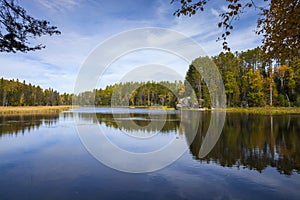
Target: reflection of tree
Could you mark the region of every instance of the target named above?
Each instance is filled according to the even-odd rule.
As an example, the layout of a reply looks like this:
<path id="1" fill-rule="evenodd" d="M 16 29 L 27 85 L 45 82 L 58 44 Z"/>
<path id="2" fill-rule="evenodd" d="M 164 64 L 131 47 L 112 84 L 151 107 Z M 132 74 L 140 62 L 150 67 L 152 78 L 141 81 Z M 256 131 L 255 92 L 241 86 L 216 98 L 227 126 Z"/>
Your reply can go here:
<path id="1" fill-rule="evenodd" d="M 58 121 L 59 115 L 23 115 L 18 116 L 0 116 L 0 137 L 5 134 L 14 134 L 16 135 L 20 133 L 24 133 L 25 131 L 29 131 L 33 129 L 39 128 L 42 125 L 52 125 Z"/>
<path id="2" fill-rule="evenodd" d="M 215 145 L 212 142 L 213 149 L 202 159 L 201 149 L 208 138 L 207 132 L 211 123 L 218 124 L 216 119 L 219 115 L 214 112 L 182 111 L 177 114 L 167 114 L 165 123 L 160 132 L 165 133 L 172 131 L 177 131 L 185 136 L 193 157 L 201 162 L 208 162 L 212 161 L 222 166 L 231 167 L 244 167 L 262 172 L 267 167 L 273 167 L 277 169 L 279 173 L 289 175 L 295 172 L 300 173 L 300 134 L 300 116 L 285 115 L 271 116 L 231 113 L 227 113 L 223 131 L 219 138 L 213 136 L 214 128 L 211 133 L 213 137 L 211 139 L 217 141 Z M 150 122 L 148 115 L 139 113 L 123 114 L 109 114 L 98 113 L 96 114 L 80 113 L 79 117 L 83 120 L 101 124 L 116 129 L 123 129 L 127 131 L 143 131 L 148 132 L 157 131 L 158 127 L 152 126 L 147 126 Z M 132 126 L 134 122 L 138 126 Z M 135 119 L 143 119 L 141 120 L 133 120 Z"/>
<path id="3" fill-rule="evenodd" d="M 260 172 L 269 166 L 276 167 L 279 172 L 288 175 L 292 174 L 294 170 L 300 173 L 300 135 L 298 134 L 300 131 L 300 118 L 296 116 L 268 116 L 241 114 L 227 114 L 225 124 L 220 138 L 211 152 L 204 158 L 200 159 L 198 155 L 201 146 L 206 133 L 206 130 L 209 123 L 205 121 L 206 117 L 201 119 L 197 134 L 190 146 L 190 150 L 196 159 L 207 162 L 210 161 L 214 161 L 222 166 L 231 167 L 236 166 L 238 167 L 243 166 L 248 168 L 257 170 Z M 187 140 L 189 140 L 189 132 L 186 133 Z"/>
<path id="4" fill-rule="evenodd" d="M 201 145 L 197 144 L 202 144 L 209 126 L 211 118 L 211 112 L 206 112 L 190 111 L 186 111 L 182 113 L 182 127 L 181 132 L 185 133 L 186 138 L 187 142 L 190 146 L 190 151 L 195 152 L 194 156 L 198 157 L 198 155 L 200 151 Z M 200 133 L 206 133 L 204 134 L 198 134 Z"/>
<path id="5" fill-rule="evenodd" d="M 106 126 L 107 127 L 129 131 L 143 131 L 148 132 L 159 131 L 165 133 L 178 130 L 180 124 L 180 120 L 176 114 L 165 114 L 163 117 L 162 114 L 152 115 L 150 116 L 146 114 L 139 113 L 121 114 L 101 113 L 94 114 L 86 113 L 79 113 L 80 119 L 87 120 L 92 120 L 93 123 L 98 123 Z M 157 122 L 157 127 L 154 122 L 151 126 L 148 126 L 151 121 L 150 117 L 155 121 L 163 120 L 164 124 L 161 128 Z"/>

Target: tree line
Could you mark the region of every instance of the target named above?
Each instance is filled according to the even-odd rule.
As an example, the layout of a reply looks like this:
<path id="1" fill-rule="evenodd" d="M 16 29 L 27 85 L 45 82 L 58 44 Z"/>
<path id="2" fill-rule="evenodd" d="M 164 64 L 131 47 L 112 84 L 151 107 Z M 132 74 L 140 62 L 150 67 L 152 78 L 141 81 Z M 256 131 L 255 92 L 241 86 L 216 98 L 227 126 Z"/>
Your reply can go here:
<path id="1" fill-rule="evenodd" d="M 84 92 L 77 95 L 64 93 L 62 94 L 50 88 L 44 90 L 39 86 L 19 82 L 19 81 L 1 79 L 0 84 L 0 106 L 7 106 L 67 105 L 71 105 L 73 100 L 75 104 L 82 105 L 111 106 L 164 106 L 175 107 L 180 101 L 188 99 L 190 105 L 197 107 L 212 107 L 210 91 L 208 90 L 206 81 L 213 80 L 215 76 L 205 77 L 202 76 L 200 67 L 210 68 L 208 60 L 219 69 L 224 85 L 227 102 L 227 107 L 262 107 L 267 105 L 284 107 L 295 106 L 300 106 L 300 58 L 296 57 L 284 62 L 276 60 L 266 60 L 263 51 L 259 48 L 255 48 L 247 51 L 234 53 L 228 52 L 211 57 L 199 57 L 192 62 L 189 67 L 184 81 L 179 81 L 171 82 L 167 81 L 155 82 L 134 82 L 118 83 L 102 88 Z"/>
<path id="2" fill-rule="evenodd" d="M 277 60 L 269 60 L 265 59 L 263 51 L 259 48 L 255 48 L 246 51 L 233 53 L 229 52 L 223 52 L 216 56 L 210 57 L 201 57 L 194 60 L 189 67 L 184 81 L 168 82 L 169 81 L 155 82 L 140 82 L 120 83 L 108 86 L 103 89 L 96 89 L 92 92 L 86 92 L 79 95 L 79 104 L 89 105 L 94 104 L 100 106 L 106 106 L 110 105 L 119 106 L 150 106 L 157 105 L 175 107 L 181 99 L 189 98 L 190 104 L 199 107 L 212 107 L 210 92 L 205 81 L 213 80 L 215 76 L 205 77 L 202 76 L 200 67 L 204 67 L 209 68 L 211 64 L 207 65 L 207 63 L 213 63 L 218 69 L 221 75 L 225 90 L 227 107 L 254 107 L 275 106 L 281 107 L 300 106 L 300 57 L 295 57 L 284 62 Z"/>
<path id="3" fill-rule="evenodd" d="M 72 99 L 73 95 L 65 93 L 60 95 L 59 92 L 51 88 L 43 90 L 40 86 L 36 86 L 31 84 L 28 84 L 24 81 L 20 83 L 18 79 L 16 80 L 7 80 L 1 77 L 0 84 L 0 106 L 44 106 L 67 105 L 72 105 Z"/>
<path id="4" fill-rule="evenodd" d="M 74 101 L 76 104 L 83 105 L 110 106 L 164 106 L 175 107 L 178 101 L 178 98 L 183 98 L 185 89 L 184 82 L 180 81 L 171 82 L 167 81 L 156 82 L 152 81 L 146 82 L 133 82 L 119 83 L 106 86 L 103 90 L 102 88 L 91 91 L 84 92 L 74 97 Z"/>

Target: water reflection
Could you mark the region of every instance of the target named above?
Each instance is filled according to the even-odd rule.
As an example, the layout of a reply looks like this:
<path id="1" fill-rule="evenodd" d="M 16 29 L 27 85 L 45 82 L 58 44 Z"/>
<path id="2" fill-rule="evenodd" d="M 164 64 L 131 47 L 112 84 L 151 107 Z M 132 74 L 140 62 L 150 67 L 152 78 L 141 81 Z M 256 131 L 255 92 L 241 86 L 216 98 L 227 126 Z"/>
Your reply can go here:
<path id="1" fill-rule="evenodd" d="M 167 119 L 163 127 L 160 131 L 161 134 L 181 134 L 186 140 L 193 158 L 197 160 L 201 163 L 215 163 L 221 166 L 227 167 L 252 169 L 261 172 L 268 167 L 276 168 L 279 173 L 287 175 L 291 175 L 294 173 L 300 173 L 300 115 L 280 115 L 270 116 L 247 114 L 227 113 L 224 127 L 222 133 L 211 151 L 204 158 L 199 155 L 211 121 L 213 112 L 197 112 L 187 111 L 182 113 L 169 113 L 165 114 Z M 95 114 L 85 113 L 79 113 L 78 115 L 83 122 L 97 123 L 102 126 L 109 127 L 111 131 L 115 130 L 138 131 L 142 130 L 150 134 L 160 128 L 153 126 L 146 126 L 150 123 L 148 114 L 142 113 L 130 113 L 131 120 L 127 120 L 129 117 L 121 113 L 113 115 L 108 113 L 99 113 Z M 24 132 L 39 128 L 42 125 L 52 126 L 58 122 L 61 118 L 73 118 L 75 113 L 64 113 L 59 116 L 55 115 L 38 116 L 34 115 L 18 116 L 0 116 L 0 138 L 8 134 L 24 134 Z M 138 125 L 139 126 L 132 126 L 132 121 Z"/>
<path id="2" fill-rule="evenodd" d="M 140 131 L 142 130 L 146 132 L 151 133 L 159 130 L 163 133 L 172 132 L 179 130 L 180 120 L 180 114 L 164 114 L 167 115 L 163 118 L 165 119 L 164 124 L 162 128 L 160 128 L 159 124 L 151 126 L 148 126 L 151 120 L 147 114 L 139 113 L 122 114 L 122 113 L 118 114 L 98 113 L 94 114 L 90 113 L 79 113 L 77 116 L 83 121 L 94 123 L 98 123 L 107 127 L 128 131 Z M 155 116 L 151 115 L 153 121 L 160 121 L 160 115 Z M 133 123 L 137 125 L 138 126 L 134 126 Z"/>
<path id="3" fill-rule="evenodd" d="M 220 138 L 211 152 L 204 158 L 199 158 L 198 153 L 201 146 L 203 135 L 208 124 L 204 122 L 204 126 L 200 127 L 194 140 L 190 146 L 190 150 L 196 160 L 197 159 L 201 162 L 208 162 L 212 161 L 222 166 L 231 167 L 245 167 L 249 169 L 254 169 L 261 172 L 269 166 L 276 168 L 279 173 L 290 175 L 294 172 L 300 173 L 300 134 L 300 117 L 291 115 L 271 116 L 240 114 L 235 114 L 227 114 L 225 125 Z"/>
<path id="4" fill-rule="evenodd" d="M 247 114 L 227 113 L 224 127 L 221 136 L 217 141 L 213 149 L 203 159 L 199 154 L 205 138 L 206 138 L 209 125 L 212 119 L 213 112 L 199 112 L 187 111 L 183 113 L 171 114 L 167 114 L 167 120 L 160 133 L 167 133 L 172 131 L 176 131 L 185 136 L 191 152 L 194 158 L 201 162 L 213 162 L 221 166 L 253 169 L 261 172 L 269 166 L 276 168 L 279 173 L 290 175 L 295 172 L 300 173 L 300 134 L 300 116 L 294 115 L 279 115 L 271 116 Z M 92 119 L 93 114 L 80 114 L 81 118 L 87 120 L 93 119 L 94 123 L 99 123 L 108 127 L 129 131 L 140 131 L 139 129 L 131 125 L 131 121 L 125 119 L 124 115 L 121 114 L 117 115 L 117 121 L 112 114 L 103 114 L 99 113 Z M 135 113 L 130 115 L 139 126 L 144 127 L 148 124 L 147 115 Z M 151 126 L 145 129 L 150 133 L 158 130 Z M 194 133 L 195 128 L 197 132 L 195 136 Z"/>
<path id="5" fill-rule="evenodd" d="M 26 115 L 8 116 L 2 115 L 4 116 L 0 116 L 0 139 L 4 134 L 13 135 L 24 134 L 26 130 L 27 131 L 30 132 L 31 130 L 38 129 L 41 125 L 52 126 L 57 123 L 59 119 L 59 115 Z"/>

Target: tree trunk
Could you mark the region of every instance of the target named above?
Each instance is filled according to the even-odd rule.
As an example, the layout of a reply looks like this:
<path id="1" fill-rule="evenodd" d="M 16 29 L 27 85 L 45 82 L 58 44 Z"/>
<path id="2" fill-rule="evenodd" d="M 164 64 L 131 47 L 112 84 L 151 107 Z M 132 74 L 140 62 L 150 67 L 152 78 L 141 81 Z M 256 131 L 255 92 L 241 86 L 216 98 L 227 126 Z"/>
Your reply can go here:
<path id="1" fill-rule="evenodd" d="M 152 106 L 150 104 L 150 89 L 148 87 L 148 106 Z"/>
<path id="2" fill-rule="evenodd" d="M 272 106 L 273 97 L 272 90 L 272 80 L 271 78 L 270 89 L 270 106 Z"/>
<path id="3" fill-rule="evenodd" d="M 289 105 L 289 107 L 291 107 L 289 98 L 287 94 L 286 93 L 286 97 L 288 101 Z"/>
<path id="4" fill-rule="evenodd" d="M 3 97 L 3 104 L 2 102 L 3 105 L 1 106 L 5 106 L 6 104 L 6 90 L 4 90 Z"/>

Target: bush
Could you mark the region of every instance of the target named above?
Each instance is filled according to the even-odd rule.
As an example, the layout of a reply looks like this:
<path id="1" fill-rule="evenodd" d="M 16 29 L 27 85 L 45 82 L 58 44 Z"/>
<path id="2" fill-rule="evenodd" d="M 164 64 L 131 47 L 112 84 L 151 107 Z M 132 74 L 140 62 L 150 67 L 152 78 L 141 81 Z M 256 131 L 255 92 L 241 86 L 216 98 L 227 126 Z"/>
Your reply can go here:
<path id="1" fill-rule="evenodd" d="M 300 107 L 300 96 L 298 97 L 297 98 L 295 104 L 295 106 Z"/>
<path id="2" fill-rule="evenodd" d="M 277 100 L 278 106 L 287 107 L 289 106 L 289 103 L 286 98 L 283 94 L 279 94 L 277 98 Z"/>

